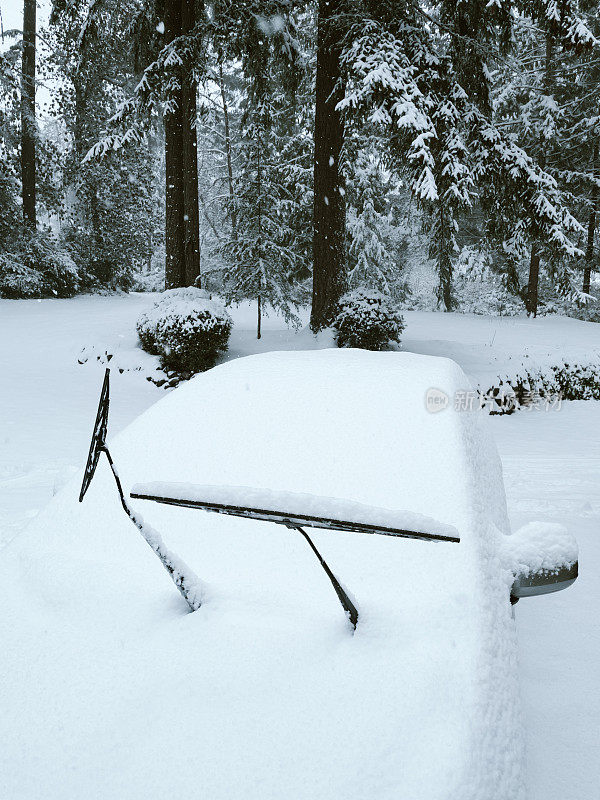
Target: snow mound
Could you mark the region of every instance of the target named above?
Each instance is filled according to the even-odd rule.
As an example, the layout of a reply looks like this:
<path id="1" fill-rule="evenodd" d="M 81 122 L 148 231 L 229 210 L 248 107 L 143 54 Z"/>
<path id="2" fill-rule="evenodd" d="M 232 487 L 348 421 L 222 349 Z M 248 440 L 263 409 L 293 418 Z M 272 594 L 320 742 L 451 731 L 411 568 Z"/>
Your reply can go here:
<path id="1" fill-rule="evenodd" d="M 339 350 L 275 353 L 234 360 L 198 376 L 161 399 L 108 444 L 127 494 L 133 484 L 153 481 L 267 487 L 273 491 L 304 493 L 431 517 L 459 530 L 460 544 L 315 531 L 314 540 L 332 570 L 355 597 L 361 619 L 353 637 L 329 582 L 300 533 L 276 525 L 157 505 L 147 509 L 148 522 L 208 587 L 201 608 L 191 615 L 157 559 L 122 510 L 107 463 L 102 460 L 83 504 L 77 502 L 79 479 L 65 487 L 29 528 L 4 549 L 0 569 L 3 712 L 0 716 L 2 796 L 5 800 L 125 797 L 132 800 L 195 796 L 260 800 L 344 798 L 348 800 L 516 800 L 521 797 L 522 750 L 516 680 L 516 640 L 509 602 L 510 576 L 498 559 L 502 536 L 508 527 L 499 461 L 479 415 L 455 412 L 452 407 L 430 415 L 424 397 L 432 385 L 450 393 L 465 387 L 465 374 L 450 360 L 411 355 Z M 91 429 L 96 398 L 89 397 Z"/>
<path id="2" fill-rule="evenodd" d="M 562 525 L 544 522 L 532 522 L 518 529 L 515 533 L 503 540 L 503 555 L 508 568 L 515 574 L 527 575 L 531 573 L 543 571 L 555 571 L 564 566 L 572 566 L 578 559 L 578 548 L 577 541 Z"/>
<path id="3" fill-rule="evenodd" d="M 167 319 L 176 318 L 182 320 L 184 325 L 191 326 L 187 319 L 193 319 L 195 325 L 200 324 L 208 330 L 217 324 L 226 322 L 231 323 L 231 319 L 223 304 L 216 300 L 210 299 L 210 295 L 206 291 L 193 287 L 167 290 L 156 298 L 151 308 L 141 314 L 137 323 L 137 329 L 141 338 L 145 334 L 154 332 Z"/>

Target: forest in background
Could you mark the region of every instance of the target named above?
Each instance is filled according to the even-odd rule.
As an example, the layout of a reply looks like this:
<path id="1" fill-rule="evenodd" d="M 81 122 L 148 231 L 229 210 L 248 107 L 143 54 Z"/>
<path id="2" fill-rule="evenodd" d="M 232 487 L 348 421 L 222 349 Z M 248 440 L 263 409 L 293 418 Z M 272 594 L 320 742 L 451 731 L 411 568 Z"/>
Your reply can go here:
<path id="1" fill-rule="evenodd" d="M 600 9 L 591 0 L 321 0 L 221 0 L 205 3 L 192 0 L 54 0 L 48 25 L 37 28 L 35 0 L 24 0 L 23 31 L 3 31 L 4 48 L 0 54 L 0 295 L 7 297 L 69 296 L 84 291 L 201 286 L 233 303 L 250 298 L 279 311 L 293 323 L 297 308 L 310 304 L 313 330 L 329 325 L 342 293 L 353 288 L 376 288 L 400 307 L 453 309 L 495 314 L 560 312 L 600 321 L 596 300 L 597 222 L 600 181 L 599 137 Z M 43 111 L 35 100 L 41 89 L 49 99 Z"/>

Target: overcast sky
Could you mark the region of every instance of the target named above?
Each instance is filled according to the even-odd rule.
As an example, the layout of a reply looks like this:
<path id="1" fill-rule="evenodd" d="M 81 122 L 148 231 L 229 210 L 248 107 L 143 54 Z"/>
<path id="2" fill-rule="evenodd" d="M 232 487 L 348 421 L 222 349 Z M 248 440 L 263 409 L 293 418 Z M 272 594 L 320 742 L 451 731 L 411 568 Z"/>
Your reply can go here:
<path id="1" fill-rule="evenodd" d="M 0 8 L 4 30 L 17 28 L 22 29 L 23 7 L 23 0 L 0 0 Z M 38 22 L 45 23 L 48 13 L 50 5 L 50 0 L 42 0 L 42 2 L 38 2 Z"/>
<path id="2" fill-rule="evenodd" d="M 23 0 L 0 0 L 0 10 L 2 18 L 2 24 L 4 31 L 15 29 L 21 30 L 23 17 Z M 45 115 L 50 96 L 48 88 L 38 83 L 37 96 L 38 115 L 41 120 Z M 38 28 L 42 25 L 46 24 L 50 10 L 51 0 L 41 0 L 37 5 L 38 9 L 37 16 L 38 24 Z M 9 47 L 13 44 L 15 40 L 6 38 L 3 43 L 0 39 L 0 51 Z"/>
<path id="3" fill-rule="evenodd" d="M 22 24 L 23 10 L 23 4 L 22 0 L 0 0 L 0 9 L 2 17 L 2 21 L 4 30 L 7 30 L 15 28 L 21 28 Z"/>

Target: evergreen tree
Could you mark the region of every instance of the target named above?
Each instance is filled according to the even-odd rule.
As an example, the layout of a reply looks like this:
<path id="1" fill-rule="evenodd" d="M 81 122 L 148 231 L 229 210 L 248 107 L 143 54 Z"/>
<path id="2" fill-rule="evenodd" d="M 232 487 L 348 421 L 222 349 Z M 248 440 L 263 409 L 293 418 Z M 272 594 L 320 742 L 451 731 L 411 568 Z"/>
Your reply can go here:
<path id="1" fill-rule="evenodd" d="M 313 258 L 313 289 L 311 319 L 311 328 L 316 331 L 330 323 L 335 313 L 337 302 L 345 290 L 347 258 L 346 247 L 346 209 L 344 177 L 341 167 L 341 159 L 344 140 L 344 120 L 340 104 L 344 97 L 345 87 L 342 59 L 344 30 L 341 24 L 341 16 L 346 9 L 346 0 L 319 0 L 316 63 L 314 159 Z"/>
<path id="2" fill-rule="evenodd" d="M 20 227 L 20 214 L 16 199 L 20 191 L 18 155 L 20 149 L 19 110 L 19 86 L 16 78 L 20 47 L 15 45 L 0 54 L 0 251 L 8 247 L 15 233 L 15 229 Z"/>
<path id="3" fill-rule="evenodd" d="M 125 152 L 112 152 L 102 161 L 85 158 L 101 134 L 105 123 L 135 84 L 133 41 L 123 40 L 119 33 L 129 25 L 138 4 L 123 4 L 112 1 L 104 4 L 55 3 L 51 19 L 55 79 L 61 83 L 54 104 L 54 114 L 66 126 L 68 146 L 64 155 L 64 208 L 63 235 L 77 262 L 96 281 L 109 286 L 129 286 L 132 271 L 149 260 L 150 234 L 156 227 L 156 217 L 161 211 L 154 189 L 158 172 L 156 148 L 147 146 Z"/>
<path id="4" fill-rule="evenodd" d="M 379 163 L 376 142 L 362 142 L 356 151 L 350 142 L 347 146 L 346 162 L 348 198 L 348 216 L 347 223 L 349 243 L 348 254 L 348 288 L 370 287 L 398 299 L 404 299 L 405 288 L 401 272 L 399 248 L 400 242 L 394 223 L 394 202 L 396 198 L 393 183 Z"/>
<path id="5" fill-rule="evenodd" d="M 36 95 L 36 15 L 37 9 L 35 0 L 24 0 L 22 60 L 21 105 L 21 166 L 22 188 L 22 202 L 24 221 L 31 228 L 35 230 L 37 225 L 36 208 L 36 148 L 37 130 L 35 101 Z"/>
<path id="6" fill-rule="evenodd" d="M 255 72 L 252 89 L 248 91 L 240 153 L 240 168 L 234 182 L 234 218 L 238 221 L 222 251 L 227 266 L 225 276 L 226 293 L 231 301 L 238 302 L 244 299 L 256 299 L 258 308 L 257 338 L 261 338 L 261 316 L 268 305 L 283 314 L 288 322 L 297 322 L 294 310 L 299 305 L 300 293 L 297 280 L 308 272 L 307 263 L 309 243 L 307 232 L 310 228 L 310 191 L 307 185 L 311 153 L 303 127 L 303 120 L 295 118 L 295 107 L 281 86 L 281 74 L 269 68 L 269 59 L 264 59 L 261 77 Z"/>
<path id="7" fill-rule="evenodd" d="M 344 58 L 349 74 L 349 89 L 342 104 L 354 124 L 374 124 L 385 134 L 393 167 L 408 179 L 416 199 L 429 211 L 433 224 L 433 253 L 437 259 L 440 281 L 440 295 L 448 309 L 452 305 L 451 282 L 460 212 L 467 210 L 476 197 L 489 217 L 485 233 L 515 253 L 534 240 L 543 241 L 545 251 L 553 253 L 557 284 L 565 291 L 569 274 L 562 266 L 579 251 L 572 237 L 581 230 L 553 177 L 509 135 L 504 134 L 490 113 L 490 72 L 482 57 L 494 45 L 499 57 L 509 38 L 507 26 L 513 17 L 507 4 L 491 4 L 476 0 L 458 4 L 450 2 L 438 4 L 438 20 L 413 3 L 364 3 L 357 12 Z M 570 46 L 588 47 L 593 38 L 586 27 L 572 12 L 572 4 L 566 3 L 554 30 Z M 536 13 L 545 14 L 551 5 L 543 3 Z"/>
<path id="8" fill-rule="evenodd" d="M 198 215 L 193 202 L 191 213 L 185 209 L 186 198 L 194 197 L 197 190 L 197 168 L 192 164 L 198 150 L 194 142 L 196 116 L 195 112 L 196 84 L 215 71 L 217 58 L 221 63 L 240 58 L 251 85 L 260 77 L 262 66 L 257 54 L 294 62 L 295 41 L 289 30 L 290 6 L 285 0 L 250 0 L 241 5 L 230 0 L 211 6 L 210 13 L 198 14 L 191 0 L 170 0 L 166 3 L 164 28 L 166 36 L 165 44 L 146 67 L 134 91 L 111 119 L 112 130 L 91 149 L 91 156 L 101 156 L 114 149 L 140 141 L 150 115 L 157 112 L 164 116 L 167 170 L 166 184 L 167 280 L 168 285 L 180 285 L 192 276 L 185 277 L 186 253 L 199 250 L 194 241 L 188 240 L 197 224 Z M 270 48 L 261 48 L 264 36 L 269 36 Z M 264 21 L 271 25 L 270 20 L 278 20 L 266 33 Z M 189 139 L 189 126 L 194 129 L 194 135 Z"/>
<path id="9" fill-rule="evenodd" d="M 166 289 L 192 285 L 200 275 L 199 248 L 198 171 L 196 125 L 196 103 L 197 83 L 191 51 L 184 41 L 193 32 L 196 22 L 196 0 L 164 0 L 164 29 L 166 46 L 182 40 L 182 46 L 172 51 L 174 58 L 166 64 L 169 84 L 168 99 L 164 117 L 166 175 Z"/>
<path id="10" fill-rule="evenodd" d="M 595 61 L 594 49 L 588 45 L 593 42 L 594 20 L 588 15 L 585 26 L 558 25 L 555 16 L 543 17 L 539 8 L 536 25 L 531 17 L 516 17 L 513 27 L 514 44 L 509 56 L 495 72 L 495 115 L 504 129 L 539 164 L 554 183 L 552 191 L 561 204 L 580 219 L 587 218 L 588 242 L 585 263 L 593 254 L 594 208 L 594 117 L 597 95 L 590 87 Z M 517 263 L 524 258 L 527 246 L 524 240 L 529 237 L 528 276 L 523 292 L 529 314 L 537 313 L 539 280 L 543 277 L 557 291 L 575 302 L 582 302 L 575 270 L 583 253 L 582 226 L 573 224 L 571 238 L 578 247 L 571 253 L 554 246 L 555 239 L 547 240 L 547 230 L 537 227 L 535 218 L 527 220 L 517 207 L 510 218 L 516 233 L 512 241 L 521 240 L 515 250 Z M 577 38 L 567 34 L 572 29 L 578 31 Z"/>

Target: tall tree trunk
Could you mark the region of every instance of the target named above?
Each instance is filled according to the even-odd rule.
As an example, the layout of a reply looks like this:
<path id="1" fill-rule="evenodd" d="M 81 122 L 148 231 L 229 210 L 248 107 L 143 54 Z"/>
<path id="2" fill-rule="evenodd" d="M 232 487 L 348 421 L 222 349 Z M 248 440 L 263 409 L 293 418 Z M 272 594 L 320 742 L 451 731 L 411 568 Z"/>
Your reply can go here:
<path id="1" fill-rule="evenodd" d="M 539 273 L 540 264 L 539 243 L 533 240 L 531 248 L 530 265 L 527 293 L 526 309 L 529 314 L 535 317 L 538 309 Z M 553 81 L 553 66 L 554 40 L 552 35 L 548 30 L 545 35 L 545 52 L 544 69 L 543 88 L 546 95 L 550 95 L 552 91 Z M 546 165 L 546 143 L 542 140 L 540 144 L 541 148 L 540 165 L 544 169 Z"/>
<path id="2" fill-rule="evenodd" d="M 85 115 L 86 107 L 85 86 L 82 80 L 79 72 L 76 72 L 73 78 L 73 86 L 75 98 L 75 116 L 73 133 L 74 137 L 75 152 L 77 159 L 77 166 L 78 168 L 86 152 L 85 125 Z"/>
<path id="3" fill-rule="evenodd" d="M 258 295 L 257 300 L 257 339 L 260 340 L 261 338 L 261 333 L 262 311 L 262 300 L 261 295 Z"/>
<path id="4" fill-rule="evenodd" d="M 591 276 L 594 252 L 594 244 L 597 216 L 599 195 L 598 186 L 594 182 L 591 195 L 591 204 L 588 224 L 583 285 L 582 289 L 584 293 L 589 294 L 591 285 Z M 596 140 L 594 144 L 593 155 L 593 175 L 595 180 L 598 180 L 598 144 Z"/>
<path id="5" fill-rule="evenodd" d="M 23 215 L 25 224 L 34 230 L 37 224 L 36 213 L 36 123 L 35 100 L 36 44 L 36 0 L 24 0 L 22 66 L 21 99 L 21 155 L 22 201 Z"/>
<path id="6" fill-rule="evenodd" d="M 344 125 L 342 114 L 335 107 L 343 99 L 345 88 L 342 78 L 341 62 L 341 35 L 337 27 L 336 17 L 342 9 L 343 0 L 318 0 L 318 24 L 315 123 L 314 141 L 315 145 L 313 225 L 313 285 L 311 327 L 316 331 L 328 325 L 335 313 L 336 304 L 345 287 L 346 273 L 346 217 L 345 184 L 340 168 L 340 156 L 344 140 Z"/>
<path id="7" fill-rule="evenodd" d="M 199 284 L 200 266 L 198 177 L 197 144 L 197 84 L 190 65 L 183 69 L 182 82 L 183 152 L 183 180 L 184 206 L 183 225 L 184 237 L 185 285 Z M 189 34 L 195 26 L 195 0 L 181 0 L 182 35 Z"/>
<path id="8" fill-rule="evenodd" d="M 259 263 L 259 287 L 257 299 L 257 339 L 261 339 L 262 303 L 263 275 L 263 257 L 262 234 L 262 195 L 261 172 L 261 152 L 262 142 L 259 135 L 257 146 L 257 185 L 258 215 L 258 232 L 257 251 Z"/>
<path id="9" fill-rule="evenodd" d="M 164 123 L 165 137 L 166 202 L 165 239 L 166 251 L 165 284 L 167 289 L 185 286 L 185 255 L 183 222 L 184 210 L 183 183 L 183 108 L 181 87 L 172 96 L 173 106 L 170 112 L 165 115 Z M 181 0 L 166 0 L 164 18 L 166 44 L 181 35 Z"/>
<path id="10" fill-rule="evenodd" d="M 438 297 L 438 302 L 443 301 L 445 311 L 452 311 L 454 305 L 453 290 L 453 263 L 451 254 L 452 250 L 452 238 L 444 203 L 440 201 L 438 209 L 438 214 L 439 218 L 437 235 L 438 239 L 438 247 L 437 258 L 439 274 Z"/>
<path id="11" fill-rule="evenodd" d="M 184 59 L 184 64 L 178 71 L 179 86 L 172 97 L 175 107 L 165 117 L 166 207 L 166 260 L 165 277 L 166 289 L 195 284 L 200 273 L 199 216 L 196 118 L 196 97 L 197 85 L 192 73 L 191 64 Z M 191 32 L 195 24 L 195 5 L 193 0 L 166 0 L 164 18 L 166 44 L 178 37 Z"/>
<path id="12" fill-rule="evenodd" d="M 237 214 L 235 206 L 235 198 L 233 178 L 232 153 L 231 137 L 228 104 L 225 89 L 222 64 L 220 64 L 219 69 L 220 89 L 222 100 L 224 119 L 225 142 L 228 176 L 228 183 L 230 207 L 230 214 L 232 239 L 237 242 Z"/>
<path id="13" fill-rule="evenodd" d="M 539 268 L 540 264 L 540 259 L 537 242 L 533 242 L 531 248 L 529 276 L 526 303 L 526 309 L 529 314 L 535 317 L 537 315 L 538 301 Z"/>

